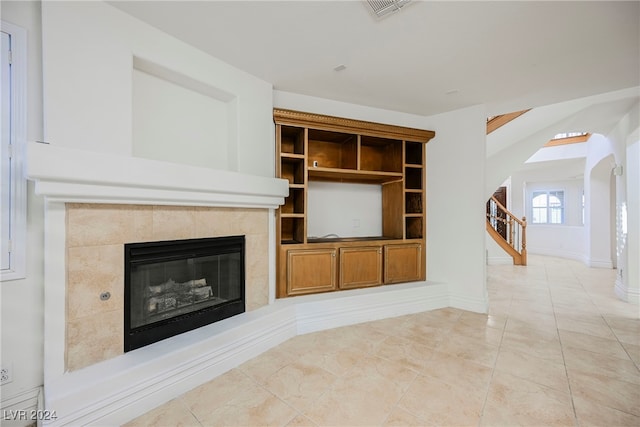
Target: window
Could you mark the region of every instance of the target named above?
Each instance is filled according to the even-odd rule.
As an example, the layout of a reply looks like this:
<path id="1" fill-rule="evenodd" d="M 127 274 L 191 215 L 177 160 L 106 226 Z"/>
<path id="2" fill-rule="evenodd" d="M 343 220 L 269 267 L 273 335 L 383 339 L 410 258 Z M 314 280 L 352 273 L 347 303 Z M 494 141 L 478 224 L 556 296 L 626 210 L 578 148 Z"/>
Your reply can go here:
<path id="1" fill-rule="evenodd" d="M 25 100 L 26 90 L 25 83 L 26 33 L 23 28 L 1 21 L 1 59 L 0 64 L 1 84 L 0 88 L 1 112 L 1 158 L 0 167 L 1 197 L 0 205 L 1 269 L 1 281 L 25 278 L 26 204 L 26 182 L 22 174 L 19 147 L 24 144 L 26 136 L 26 105 Z"/>
<path id="2" fill-rule="evenodd" d="M 532 194 L 532 224 L 564 224 L 564 191 L 534 191 Z"/>
<path id="3" fill-rule="evenodd" d="M 552 139 L 560 139 L 577 137 L 586 136 L 589 134 L 585 132 L 567 132 L 565 133 L 560 133 L 555 135 Z"/>

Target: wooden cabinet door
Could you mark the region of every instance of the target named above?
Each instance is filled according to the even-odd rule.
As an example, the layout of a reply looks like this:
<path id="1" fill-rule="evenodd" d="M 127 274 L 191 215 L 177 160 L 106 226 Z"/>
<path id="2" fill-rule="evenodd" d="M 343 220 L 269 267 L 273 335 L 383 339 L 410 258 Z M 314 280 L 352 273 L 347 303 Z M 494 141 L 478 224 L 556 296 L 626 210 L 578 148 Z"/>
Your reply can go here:
<path id="1" fill-rule="evenodd" d="M 311 249 L 287 250 L 287 273 L 286 282 L 288 295 L 299 295 L 336 290 L 336 249 L 332 248 L 326 249 Z"/>
<path id="2" fill-rule="evenodd" d="M 384 245 L 384 284 L 392 283 L 413 281 L 422 280 L 422 245 L 418 243 L 413 243 L 409 244 Z"/>
<path id="3" fill-rule="evenodd" d="M 382 284 L 382 248 L 379 246 L 371 247 L 358 247 L 340 248 L 340 276 L 339 287 L 342 289 L 356 288 L 368 286 L 373 286 Z"/>

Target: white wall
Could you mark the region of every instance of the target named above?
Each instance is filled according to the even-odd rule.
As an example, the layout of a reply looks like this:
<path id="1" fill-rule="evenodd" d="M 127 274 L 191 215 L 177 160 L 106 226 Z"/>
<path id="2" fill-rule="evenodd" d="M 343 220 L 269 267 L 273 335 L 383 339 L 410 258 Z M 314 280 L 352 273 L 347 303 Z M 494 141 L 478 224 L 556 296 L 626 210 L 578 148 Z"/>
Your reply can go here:
<path id="1" fill-rule="evenodd" d="M 640 300 L 640 160 L 640 103 L 636 103 L 627 115 L 623 117 L 609 137 L 615 143 L 614 148 L 618 164 L 622 166 L 622 175 L 616 176 L 616 197 L 615 201 L 616 213 L 616 248 L 618 275 L 616 282 L 616 294 L 623 300 L 639 304 Z"/>
<path id="2" fill-rule="evenodd" d="M 274 107 L 432 130 L 437 134 L 427 145 L 427 251 L 427 281 L 446 284 L 449 290 L 450 302 L 452 306 L 475 311 L 485 311 L 487 307 L 485 272 L 485 233 L 484 162 L 477 160 L 485 157 L 486 112 L 483 107 L 474 107 L 435 116 L 426 117 L 350 104 L 284 92 L 274 91 Z"/>
<path id="3" fill-rule="evenodd" d="M 236 142 L 230 139 L 228 128 L 231 113 L 228 102 L 198 91 L 140 69 L 136 67 L 133 71 L 133 121 L 132 154 L 137 157 L 166 161 L 227 171 L 236 164 L 234 149 Z"/>
<path id="4" fill-rule="evenodd" d="M 582 221 L 582 203 L 583 183 L 581 179 L 568 180 L 538 181 L 526 182 L 524 196 L 525 215 L 528 219 L 527 224 L 527 247 L 528 253 L 556 256 L 584 261 L 586 256 L 585 248 L 584 227 Z M 558 190 L 564 191 L 564 224 L 532 224 L 531 201 L 534 191 L 551 191 Z"/>
<path id="5" fill-rule="evenodd" d="M 307 201 L 307 233 L 309 237 L 320 237 L 330 234 L 335 234 L 341 237 L 361 237 L 382 236 L 382 185 L 321 182 L 308 182 Z M 372 209 L 372 207 L 379 207 L 379 209 Z"/>
<path id="6" fill-rule="evenodd" d="M 640 188 L 640 134 L 637 130 L 629 140 L 626 151 L 626 183 L 628 191 L 626 201 L 620 204 L 623 208 L 626 221 L 626 233 L 623 233 L 625 246 L 618 246 L 627 271 L 620 270 L 621 279 L 618 294 L 622 299 L 640 304 Z"/>
<path id="7" fill-rule="evenodd" d="M 44 101 L 45 137 L 47 142 L 61 146 L 131 156 L 136 150 L 139 155 L 150 156 L 153 151 L 146 140 L 152 132 L 141 121 L 145 119 L 139 110 L 155 100 L 142 92 L 149 82 L 149 78 L 133 78 L 135 69 L 160 78 L 161 82 L 155 81 L 155 87 L 161 86 L 163 94 L 180 92 L 178 108 L 196 99 L 204 99 L 210 113 L 218 116 L 212 121 L 226 126 L 222 135 L 197 123 L 198 132 L 189 132 L 192 138 L 170 130 L 176 139 L 170 147 L 158 148 L 162 160 L 202 165 L 202 157 L 208 158 L 211 167 L 270 177 L 274 174 L 273 123 L 271 118 L 272 98 L 271 85 L 212 57 L 102 2 L 44 2 L 42 6 L 43 52 L 45 94 Z M 193 125 L 193 118 L 185 119 L 182 114 L 178 128 Z M 171 156 L 176 150 L 171 147 L 181 147 L 189 156 Z M 166 129 L 168 125 L 160 116 L 160 126 Z M 188 95 L 189 90 L 201 93 Z M 139 108 L 134 111 L 133 100 Z M 134 146 L 133 135 L 139 143 Z"/>
<path id="8" fill-rule="evenodd" d="M 27 190 L 27 249 L 26 278 L 22 280 L 15 280 L 0 283 L 1 317 L 1 362 L 3 367 L 8 366 L 12 368 L 13 382 L 1 386 L 2 410 L 14 410 L 35 409 L 39 388 L 43 382 L 43 207 L 42 200 L 34 194 L 33 186 L 29 184 Z M 27 29 L 27 141 L 42 140 L 42 78 L 40 14 L 40 4 L 36 2 L 2 1 L 2 20 Z"/>
<path id="9" fill-rule="evenodd" d="M 436 131 L 436 137 L 427 147 L 427 272 L 430 280 L 447 283 L 449 287 L 451 306 L 477 311 L 478 306 L 483 303 L 487 309 L 485 247 L 486 231 L 485 162 L 477 160 L 485 158 L 486 140 L 486 112 L 482 105 L 426 118 L 426 125 Z"/>

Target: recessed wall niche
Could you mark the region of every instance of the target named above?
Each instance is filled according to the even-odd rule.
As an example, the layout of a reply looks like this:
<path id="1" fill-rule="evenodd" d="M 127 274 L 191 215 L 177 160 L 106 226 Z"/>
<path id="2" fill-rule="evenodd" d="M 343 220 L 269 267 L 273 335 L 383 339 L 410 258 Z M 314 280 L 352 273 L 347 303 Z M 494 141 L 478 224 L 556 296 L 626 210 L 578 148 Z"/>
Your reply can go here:
<path id="1" fill-rule="evenodd" d="M 134 57 L 132 79 L 132 154 L 137 157 L 223 170 L 237 171 L 237 124 L 236 99 L 234 95 L 175 71 L 141 58 Z"/>

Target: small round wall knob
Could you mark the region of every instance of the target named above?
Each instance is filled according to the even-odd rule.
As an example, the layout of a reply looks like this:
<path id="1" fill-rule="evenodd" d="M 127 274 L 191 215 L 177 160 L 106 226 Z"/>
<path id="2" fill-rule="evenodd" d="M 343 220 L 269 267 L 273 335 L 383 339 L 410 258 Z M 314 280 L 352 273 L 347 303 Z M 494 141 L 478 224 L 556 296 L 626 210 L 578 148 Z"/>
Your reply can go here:
<path id="1" fill-rule="evenodd" d="M 100 294 L 100 299 L 103 301 L 107 301 L 111 296 L 110 292 L 104 292 Z"/>

